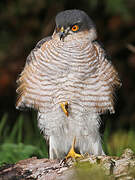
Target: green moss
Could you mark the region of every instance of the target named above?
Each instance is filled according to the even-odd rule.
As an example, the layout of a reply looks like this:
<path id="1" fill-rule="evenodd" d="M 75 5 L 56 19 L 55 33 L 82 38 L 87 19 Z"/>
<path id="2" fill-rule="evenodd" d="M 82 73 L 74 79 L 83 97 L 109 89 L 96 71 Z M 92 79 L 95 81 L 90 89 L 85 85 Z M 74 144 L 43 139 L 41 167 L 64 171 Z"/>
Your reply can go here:
<path id="1" fill-rule="evenodd" d="M 95 164 L 91 164 L 88 162 L 80 162 L 76 164 L 75 167 L 75 175 L 77 180 L 97 180 L 95 179 L 99 180 L 97 179 L 104 180 L 110 180 L 111 178 L 105 174 L 105 172 L 103 168 L 104 167 L 102 167 L 99 165 Z"/>

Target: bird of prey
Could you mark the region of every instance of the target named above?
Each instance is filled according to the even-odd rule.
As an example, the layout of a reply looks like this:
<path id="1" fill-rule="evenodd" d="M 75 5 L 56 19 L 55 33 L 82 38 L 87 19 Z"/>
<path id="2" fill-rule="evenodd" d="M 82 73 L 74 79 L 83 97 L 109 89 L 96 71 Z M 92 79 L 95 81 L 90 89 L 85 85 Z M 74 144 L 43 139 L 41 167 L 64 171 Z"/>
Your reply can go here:
<path id="1" fill-rule="evenodd" d="M 84 12 L 84 11 L 75 9 L 73 10 L 68 10 L 58 13 L 55 20 L 56 22 L 56 27 L 52 35 L 41 40 L 30 53 L 27 59 L 24 69 L 21 73 L 17 81 L 18 85 L 17 94 L 18 92 L 17 108 L 25 107 L 37 109 L 38 113 L 38 126 L 43 133 L 45 138 L 49 143 L 49 156 L 52 160 L 56 158 L 60 159 L 72 157 L 79 157 L 85 153 L 97 155 L 104 155 L 102 147 L 100 134 L 99 130 L 101 122 L 100 115 L 108 111 L 114 114 L 114 105 L 113 97 L 115 88 L 120 86 L 120 81 L 117 73 L 113 65 L 107 58 L 105 51 L 97 41 L 97 35 L 95 26 L 90 17 Z"/>

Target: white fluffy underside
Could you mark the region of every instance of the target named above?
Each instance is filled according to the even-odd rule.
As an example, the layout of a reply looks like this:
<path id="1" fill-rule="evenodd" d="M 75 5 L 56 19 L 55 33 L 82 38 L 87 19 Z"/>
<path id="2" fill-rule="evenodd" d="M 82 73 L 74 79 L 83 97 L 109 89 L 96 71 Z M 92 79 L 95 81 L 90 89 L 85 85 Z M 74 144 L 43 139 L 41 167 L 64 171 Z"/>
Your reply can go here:
<path id="1" fill-rule="evenodd" d="M 66 156 L 70 149 L 73 141 L 74 137 L 76 137 L 75 149 L 80 153 L 83 154 L 87 153 L 97 155 L 103 155 L 104 153 L 102 149 L 100 136 L 99 131 L 100 116 L 97 114 L 87 113 L 87 112 L 76 114 L 71 113 L 69 117 L 68 116 L 67 118 L 63 111 L 63 114 L 62 111 L 59 107 L 58 110 L 53 112 L 51 111 L 48 113 L 42 114 L 38 113 L 39 123 L 39 127 L 46 137 L 47 136 L 49 139 L 49 157 L 52 159 L 59 158 L 57 159 L 62 159 Z M 77 120 L 73 119 L 77 117 Z M 77 124 L 73 123 L 77 122 Z"/>

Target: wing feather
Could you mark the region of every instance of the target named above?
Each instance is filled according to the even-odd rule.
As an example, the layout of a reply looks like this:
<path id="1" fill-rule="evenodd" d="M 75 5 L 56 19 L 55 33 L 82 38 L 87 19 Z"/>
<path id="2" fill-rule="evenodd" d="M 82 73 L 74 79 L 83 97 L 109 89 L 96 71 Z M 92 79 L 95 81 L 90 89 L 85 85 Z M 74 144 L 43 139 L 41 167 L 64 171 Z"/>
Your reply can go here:
<path id="1" fill-rule="evenodd" d="M 17 81 L 18 86 L 17 91 L 18 96 L 16 106 L 17 109 L 27 107 L 34 108 L 38 109 L 39 108 L 40 92 L 40 81 L 39 64 L 39 58 L 42 58 L 43 55 L 42 54 L 38 52 L 41 46 L 51 40 L 51 36 L 47 37 L 38 42 L 34 49 L 31 52 L 27 58 L 26 63 L 24 69 L 20 75 L 20 76 Z"/>
<path id="2" fill-rule="evenodd" d="M 103 101 L 101 102 L 97 102 L 97 111 L 102 113 L 108 110 L 112 113 L 114 113 L 114 95 L 115 89 L 120 87 L 121 85 L 121 83 L 118 74 L 116 70 L 110 61 L 106 58 L 106 54 L 103 48 L 96 42 L 94 42 L 95 49 L 97 52 L 99 65 L 98 68 L 98 79 L 100 86 L 101 90 L 102 92 L 102 87 L 104 86 L 104 90 L 106 88 L 108 92 L 108 94 L 103 96 L 103 98 L 107 98 L 109 100 L 104 103 Z M 101 97 L 103 93 L 101 92 Z M 100 107 L 101 103 L 103 105 Z M 99 95 L 100 97 L 100 92 Z"/>

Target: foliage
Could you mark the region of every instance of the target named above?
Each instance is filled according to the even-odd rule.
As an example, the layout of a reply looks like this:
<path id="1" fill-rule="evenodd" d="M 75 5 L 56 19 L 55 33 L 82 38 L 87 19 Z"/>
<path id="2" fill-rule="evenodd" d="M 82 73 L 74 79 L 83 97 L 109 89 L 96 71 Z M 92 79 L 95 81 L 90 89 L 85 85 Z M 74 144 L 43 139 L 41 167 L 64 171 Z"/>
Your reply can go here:
<path id="1" fill-rule="evenodd" d="M 7 125 L 8 123 L 7 117 L 8 118 L 7 114 L 5 114 L 1 120 L 0 123 L 0 165 L 4 163 L 14 163 L 18 161 L 23 159 L 33 157 L 31 156 L 36 156 L 39 158 L 47 157 L 47 150 L 44 139 L 40 133 L 38 127 L 37 129 L 36 117 L 34 113 L 33 117 L 32 122 L 31 124 L 31 119 L 28 119 L 28 117 L 24 115 L 22 115 L 21 113 L 16 122 L 12 128 L 11 130 Z"/>
<path id="2" fill-rule="evenodd" d="M 44 152 L 42 152 L 42 150 L 38 149 L 40 148 L 33 145 L 28 145 L 21 143 L 16 144 L 12 143 L 5 142 L 7 143 L 3 143 L 0 147 L 0 165 L 2 165 L 4 163 L 14 163 L 20 160 L 26 159 L 31 157 L 36 156 L 36 157 L 41 158 L 45 157 Z"/>
<path id="3" fill-rule="evenodd" d="M 129 148 L 131 148 L 135 153 L 135 145 L 134 141 L 135 137 L 135 133 L 134 129 L 130 128 L 130 130 L 128 131 L 120 129 L 111 133 L 111 127 L 110 123 L 107 123 L 107 125 L 106 129 L 104 133 L 103 142 L 103 147 L 106 154 L 112 156 L 114 155 L 119 156 L 124 152 L 124 149 Z"/>
<path id="4" fill-rule="evenodd" d="M 131 130 L 127 132 L 123 130 L 120 130 L 115 133 L 113 133 L 110 137 L 107 142 L 108 150 L 108 154 L 111 155 L 115 155 L 119 156 L 123 153 L 124 149 L 129 148 L 131 148 L 135 153 L 135 141 L 134 143 L 135 137 L 135 131 L 131 129 Z"/>

